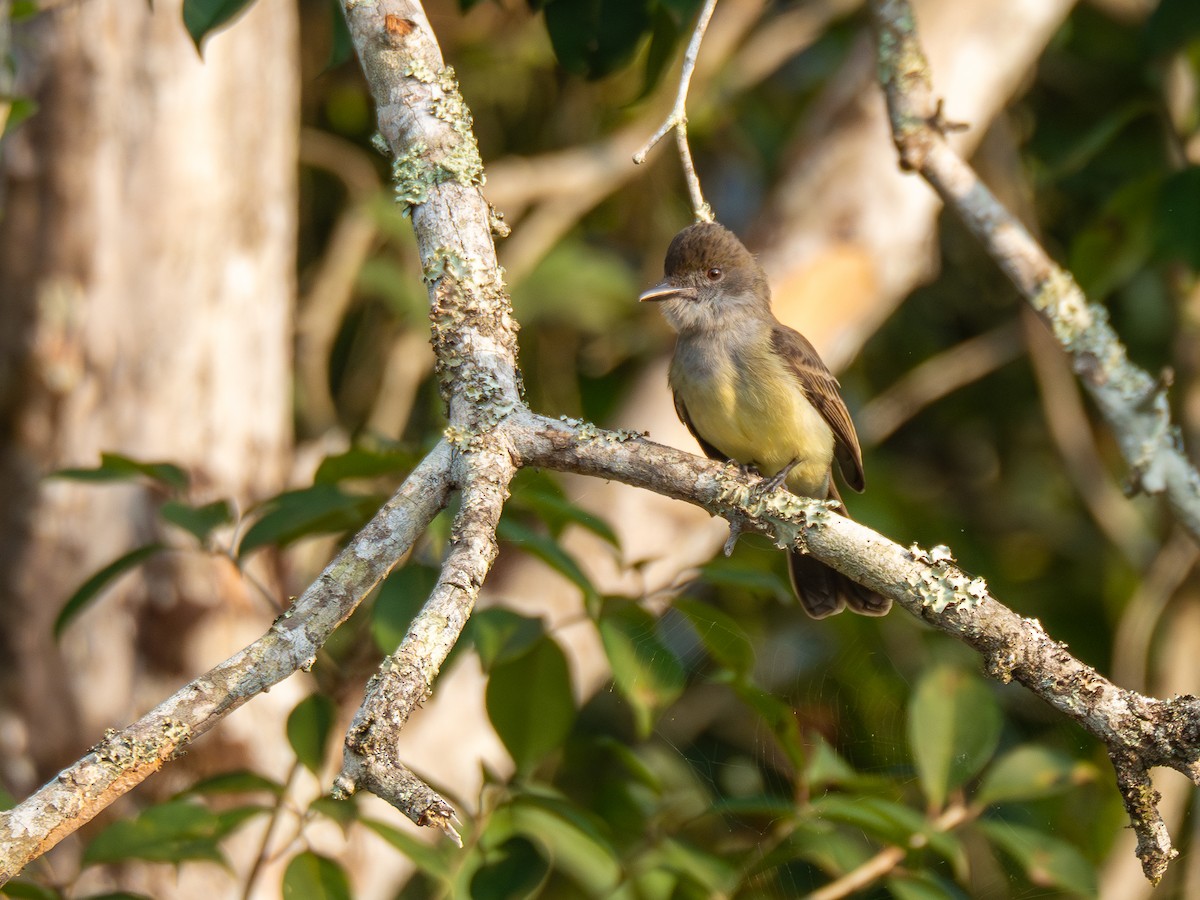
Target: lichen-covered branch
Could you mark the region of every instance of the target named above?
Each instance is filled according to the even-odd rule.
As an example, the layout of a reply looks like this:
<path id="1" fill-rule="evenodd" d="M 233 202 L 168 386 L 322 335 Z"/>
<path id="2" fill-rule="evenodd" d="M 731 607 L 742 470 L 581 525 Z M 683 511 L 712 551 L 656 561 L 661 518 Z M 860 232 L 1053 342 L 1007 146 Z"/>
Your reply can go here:
<path id="1" fill-rule="evenodd" d="M 432 694 L 433 682 L 467 622 L 498 549 L 496 530 L 507 494 L 505 487 L 517 470 L 509 454 L 503 451 L 473 454 L 462 464 L 476 467 L 465 475 L 462 503 L 454 525 L 450 547 L 434 590 L 410 627 L 398 651 L 387 659 L 368 684 L 366 695 L 347 733 L 342 771 L 334 783 L 334 796 L 348 797 L 361 787 L 388 801 L 417 824 L 438 826 L 462 845 L 454 824 L 454 809 L 401 763 L 397 753 L 397 738 L 414 710 Z"/>
<path id="2" fill-rule="evenodd" d="M 981 578 L 974 578 L 956 567 L 949 548 L 904 548 L 863 525 L 828 511 L 822 503 L 779 492 L 760 497 L 751 491 L 751 482 L 735 467 L 700 462 L 696 457 L 625 434 L 524 414 L 507 423 L 520 463 L 614 479 L 699 505 L 711 512 L 737 522 L 743 530 L 769 534 L 779 545 L 799 548 L 893 600 L 917 617 L 979 651 L 988 674 L 1002 682 L 1017 681 L 1106 743 L 1130 818 L 1139 838 L 1139 854 L 1148 877 L 1156 881 L 1176 854 L 1156 807 L 1148 770 L 1156 766 L 1172 767 L 1200 785 L 1200 700 L 1189 695 L 1162 701 L 1120 688 L 1071 655 L 1065 645 L 1052 639 L 1037 620 L 1023 618 L 999 602 Z"/>
<path id="3" fill-rule="evenodd" d="M 945 139 L 946 123 L 932 89 L 928 64 L 918 39 L 913 12 L 907 0 L 872 0 L 870 7 L 877 31 L 880 77 L 886 93 L 892 129 L 902 166 L 920 173 L 972 231 L 1029 302 L 1049 324 L 1061 344 L 1071 354 L 1073 365 L 1113 432 L 1131 469 L 1131 486 L 1150 493 L 1164 493 L 1174 511 L 1193 536 L 1200 540 L 1200 476 L 1183 451 L 1179 429 L 1172 424 L 1166 392 L 1170 377 L 1156 379 L 1132 364 L 1109 322 L 1105 308 L 1089 302 L 1070 274 L 1056 264 L 1028 231 L 998 200 Z"/>
<path id="4" fill-rule="evenodd" d="M 414 470 L 401 488 L 261 638 L 185 686 L 129 727 L 109 732 L 89 753 L 17 806 L 0 813 L 0 886 L 19 873 L 21 869 L 179 754 L 188 744 L 246 701 L 314 662 L 318 649 L 415 542 L 446 501 L 451 482 L 451 448 L 444 440 Z"/>

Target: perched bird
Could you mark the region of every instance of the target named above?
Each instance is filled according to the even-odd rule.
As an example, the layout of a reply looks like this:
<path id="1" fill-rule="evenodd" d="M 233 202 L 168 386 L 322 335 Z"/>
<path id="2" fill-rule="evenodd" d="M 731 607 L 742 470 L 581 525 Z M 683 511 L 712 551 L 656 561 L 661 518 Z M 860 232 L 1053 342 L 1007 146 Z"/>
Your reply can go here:
<path id="1" fill-rule="evenodd" d="M 837 501 L 840 514 L 847 515 L 831 475 L 835 456 L 847 485 L 859 492 L 865 487 L 861 453 L 854 426 L 839 392 L 839 384 L 806 337 L 777 321 L 770 308 L 770 291 L 764 269 L 733 233 L 717 223 L 698 223 L 682 230 L 671 242 L 665 258 L 665 280 L 641 294 L 640 301 L 656 301 L 678 337 L 668 375 L 677 413 L 709 458 L 735 461 L 769 477 L 768 490 L 783 484 L 797 495 Z M 819 619 L 841 611 L 846 606 L 864 615 L 886 615 L 891 602 L 809 556 L 793 551 L 789 553 L 789 574 L 798 599 L 809 614 Z"/>

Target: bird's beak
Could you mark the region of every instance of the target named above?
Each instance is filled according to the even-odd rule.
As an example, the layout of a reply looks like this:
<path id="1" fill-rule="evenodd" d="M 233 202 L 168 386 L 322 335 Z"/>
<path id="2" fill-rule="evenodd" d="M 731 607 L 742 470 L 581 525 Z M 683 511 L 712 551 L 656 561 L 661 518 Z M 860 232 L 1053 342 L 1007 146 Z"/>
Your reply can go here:
<path id="1" fill-rule="evenodd" d="M 696 300 L 696 291 L 692 288 L 679 287 L 667 281 L 663 281 L 640 294 L 638 302 L 657 301 L 662 301 L 674 298 Z"/>

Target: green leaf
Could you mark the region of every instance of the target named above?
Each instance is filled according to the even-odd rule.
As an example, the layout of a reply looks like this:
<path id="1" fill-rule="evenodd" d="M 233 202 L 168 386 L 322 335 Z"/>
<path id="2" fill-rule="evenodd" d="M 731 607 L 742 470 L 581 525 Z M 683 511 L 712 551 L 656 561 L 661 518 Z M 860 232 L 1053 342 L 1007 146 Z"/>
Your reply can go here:
<path id="1" fill-rule="evenodd" d="M 1094 897 L 1097 889 L 1095 869 L 1073 845 L 1037 829 L 997 820 L 983 820 L 976 824 L 992 843 L 1020 866 L 1032 884 L 1041 887 L 1056 887 L 1082 896 Z"/>
<path id="2" fill-rule="evenodd" d="M 53 628 L 54 638 L 59 638 L 67 626 L 114 580 L 161 551 L 168 549 L 163 544 L 155 543 L 136 548 L 125 554 L 102 568 L 87 579 L 68 599 L 56 618 Z"/>
<path id="3" fill-rule="evenodd" d="M 359 820 L 357 804 L 352 799 L 346 800 L 335 799 L 327 794 L 313 800 L 308 807 L 309 812 L 321 815 L 339 825 L 345 833 L 351 825 Z"/>
<path id="4" fill-rule="evenodd" d="M 1025 745 L 1014 749 L 997 760 L 984 775 L 975 798 L 980 805 L 989 805 L 1034 800 L 1058 794 L 1092 777 L 1094 769 L 1086 763 L 1079 763 L 1061 752 L 1037 745 Z"/>
<path id="5" fill-rule="evenodd" d="M 345 492 L 336 486 L 327 484 L 318 484 L 311 487 L 282 493 L 260 505 L 261 517 L 247 531 L 240 543 L 238 555 L 243 558 L 258 548 L 269 545 L 282 547 L 302 538 L 319 534 L 340 533 L 361 527 L 383 504 L 385 498 L 375 495 L 358 495 Z"/>
<path id="6" fill-rule="evenodd" d="M 13 0 L 10 9 L 10 18 L 13 23 L 19 22 L 31 17 L 40 12 L 38 0 Z"/>
<path id="7" fill-rule="evenodd" d="M 796 771 L 803 771 L 806 763 L 806 753 L 802 737 L 793 707 L 772 694 L 749 682 L 740 681 L 733 684 L 734 690 L 745 705 L 757 714 L 777 740 L 782 750 Z"/>
<path id="8" fill-rule="evenodd" d="M 1160 0 L 1146 22 L 1143 38 L 1149 56 L 1163 56 L 1173 52 L 1200 37 L 1200 6 L 1193 0 Z"/>
<path id="9" fill-rule="evenodd" d="M 714 661 L 739 676 L 749 675 L 755 661 L 755 651 L 745 632 L 733 617 L 710 604 L 688 597 L 676 598 L 673 608 L 686 617 L 696 631 L 700 640 Z"/>
<path id="10" fill-rule="evenodd" d="M 1002 724 L 1001 712 L 990 690 L 977 676 L 957 668 L 938 666 L 925 673 L 913 693 L 908 712 L 908 739 L 922 788 L 932 807 L 941 810 L 950 791 L 958 788 L 982 769 L 995 751 Z"/>
<path id="11" fill-rule="evenodd" d="M 545 5 L 545 24 L 556 56 L 565 70 L 589 79 L 598 79 L 618 69 L 630 60 L 642 38 L 649 32 L 650 20 L 647 0 L 550 0 Z"/>
<path id="12" fill-rule="evenodd" d="M 332 484 L 349 479 L 369 479 L 407 474 L 414 466 L 414 457 L 412 453 L 397 449 L 376 449 L 360 446 L 356 446 L 342 453 L 326 457 L 319 466 L 314 476 L 314 484 Z"/>
<path id="13" fill-rule="evenodd" d="M 1192 270 L 1200 270 L 1200 166 L 1190 166 L 1172 174 L 1166 179 L 1159 194 L 1156 213 L 1157 235 L 1157 250 L 1168 258 L 1182 259 Z"/>
<path id="14" fill-rule="evenodd" d="M 331 730 L 336 719 L 337 709 L 333 700 L 322 694 L 312 694 L 299 702 L 289 715 L 286 724 L 287 737 L 299 761 L 313 773 L 319 775 L 325 759 L 325 752 Z"/>
<path id="15" fill-rule="evenodd" d="M 1069 254 L 1069 266 L 1088 298 L 1101 299 L 1123 283 L 1146 264 L 1155 243 L 1155 209 L 1159 202 L 1161 174 L 1153 173 L 1125 185 L 1114 192 L 1094 219 L 1073 238 Z"/>
<path id="16" fill-rule="evenodd" d="M 352 895 L 348 878 L 340 863 L 307 850 L 293 858 L 286 868 L 282 885 L 282 896 L 287 900 L 351 900 Z"/>
<path id="17" fill-rule="evenodd" d="M 885 883 L 888 890 L 896 900 L 959 900 L 966 896 L 951 883 L 931 872 L 930 871 L 898 873 L 888 877 Z"/>
<path id="18" fill-rule="evenodd" d="M 227 24 L 251 5 L 254 0 L 184 0 L 182 13 L 185 26 L 199 52 L 203 41 L 209 33 L 219 29 Z"/>
<path id="19" fill-rule="evenodd" d="M 770 596 L 789 603 L 792 595 L 786 580 L 775 571 L 738 559 L 719 556 L 700 567 L 700 580 L 715 587 L 722 588 L 730 588 L 755 594 Z"/>
<path id="20" fill-rule="evenodd" d="M 812 739 L 812 745 L 809 751 L 805 771 L 805 777 L 810 790 L 822 790 L 831 786 L 846 786 L 854 784 L 860 780 L 860 776 L 846 760 L 817 733 Z"/>
<path id="21" fill-rule="evenodd" d="M 595 588 L 573 558 L 551 537 L 541 534 L 514 520 L 505 514 L 501 519 L 496 533 L 500 539 L 514 544 L 542 561 L 580 588 L 587 600 L 595 602 L 599 596 Z"/>
<path id="22" fill-rule="evenodd" d="M 520 900 L 534 896 L 546 879 L 551 868 L 532 842 L 523 837 L 517 836 L 488 851 L 485 864 L 476 871 L 470 881 L 470 900 Z"/>
<path id="23" fill-rule="evenodd" d="M 185 491 L 190 483 L 187 473 L 180 467 L 172 463 L 149 463 L 137 461 L 123 455 L 111 453 L 102 453 L 100 465 L 93 469 L 70 468 L 54 471 L 49 477 L 89 482 L 107 482 L 128 480 L 145 477 L 157 482 L 167 489 L 178 491 Z"/>
<path id="24" fill-rule="evenodd" d="M 864 864 L 875 850 L 857 835 L 848 834 L 846 829 L 838 827 L 833 823 L 809 819 L 797 819 L 784 840 L 766 852 L 752 867 L 751 873 L 769 872 L 794 860 L 805 860 L 831 876 L 837 877 L 857 868 Z"/>
<path id="25" fill-rule="evenodd" d="M 247 770 L 240 770 L 220 774 L 201 780 L 180 793 L 179 797 L 192 796 L 214 796 L 228 794 L 248 793 L 264 791 L 279 797 L 284 791 L 283 785 L 273 780 Z"/>
<path id="26" fill-rule="evenodd" d="M 361 822 L 410 860 L 417 869 L 436 879 L 444 881 L 451 877 L 451 866 L 446 854 L 460 854 L 459 848 L 451 846 L 449 842 L 431 845 L 387 823 L 365 817 Z M 457 857 L 454 863 L 457 867 L 458 861 Z"/>
<path id="27" fill-rule="evenodd" d="M 327 71 L 336 68 L 350 59 L 354 51 L 352 39 L 339 0 L 330 0 L 331 22 L 331 42 L 330 53 L 323 68 Z"/>
<path id="28" fill-rule="evenodd" d="M 651 851 L 639 857 L 639 864 L 650 864 L 688 877 L 704 888 L 704 897 L 730 897 L 735 894 L 741 873 L 740 868 L 722 855 L 706 851 L 677 839 L 666 837 L 659 839 Z"/>
<path id="29" fill-rule="evenodd" d="M 545 855 L 556 869 L 570 875 L 589 896 L 600 896 L 613 890 L 619 882 L 622 870 L 614 849 L 604 836 L 598 823 L 584 810 L 560 798 L 523 794 L 497 812 L 509 815 L 514 832 L 524 835 L 545 849 Z"/>
<path id="30" fill-rule="evenodd" d="M 20 900 L 62 900 L 63 896 L 59 891 L 41 886 L 31 882 L 20 880 L 12 880 L 5 884 L 1 892 L 6 896 Z"/>
<path id="31" fill-rule="evenodd" d="M 12 133 L 20 124 L 34 115 L 38 110 L 38 104 L 30 98 L 22 96 L 6 95 L 0 94 L 0 138 Z"/>
<path id="32" fill-rule="evenodd" d="M 518 772 L 527 773 L 549 753 L 560 746 L 569 733 L 575 717 L 575 709 L 567 660 L 557 643 L 548 637 L 542 637 L 523 656 L 493 667 L 486 689 L 486 708 L 494 728 L 515 762 Z"/>
<path id="33" fill-rule="evenodd" d="M 906 850 L 913 846 L 915 836 L 920 836 L 919 844 L 926 845 L 934 852 L 951 863 L 957 872 L 965 872 L 967 857 L 960 841 L 952 834 L 936 829 L 924 815 L 908 806 L 876 796 L 844 794 L 826 794 L 812 803 L 809 809 L 811 814 L 821 819 L 843 823 L 859 829 L 886 844 L 897 846 Z"/>
<path id="34" fill-rule="evenodd" d="M 547 525 L 553 535 L 559 536 L 567 524 L 579 525 L 619 549 L 619 539 L 607 523 L 568 500 L 559 490 L 548 489 L 546 483 L 540 483 L 536 486 L 523 488 L 514 487 L 511 503 L 514 509 L 532 513 Z"/>
<path id="35" fill-rule="evenodd" d="M 543 620 L 524 616 L 505 607 L 489 607 L 475 613 L 467 624 L 468 632 L 479 656 L 484 672 L 490 672 L 493 667 L 516 659 L 528 651 L 545 634 Z"/>
<path id="36" fill-rule="evenodd" d="M 159 508 L 159 515 L 166 521 L 189 532 L 202 544 L 207 542 L 213 530 L 233 521 L 233 513 L 227 501 L 219 500 L 199 507 L 173 500 L 168 500 Z"/>
<path id="37" fill-rule="evenodd" d="M 629 602 L 608 602 L 598 622 L 600 635 L 613 672 L 614 683 L 633 708 L 639 738 L 644 739 L 650 735 L 656 715 L 677 699 L 686 685 L 686 675 L 679 660 L 657 635 L 657 620 L 637 605 Z"/>
<path id="38" fill-rule="evenodd" d="M 404 638 L 413 619 L 432 592 L 438 577 L 438 570 L 432 567 L 412 562 L 392 572 L 381 585 L 372 610 L 371 631 L 377 647 L 385 654 L 393 654 Z"/>
<path id="39" fill-rule="evenodd" d="M 221 822 L 217 816 L 198 804 L 185 800 L 172 800 L 146 809 L 135 819 L 114 822 L 94 839 L 85 850 L 83 860 L 85 865 L 118 862 L 135 859 L 157 862 L 181 862 L 191 860 L 203 860 L 225 863 L 217 843 L 224 834 Z"/>

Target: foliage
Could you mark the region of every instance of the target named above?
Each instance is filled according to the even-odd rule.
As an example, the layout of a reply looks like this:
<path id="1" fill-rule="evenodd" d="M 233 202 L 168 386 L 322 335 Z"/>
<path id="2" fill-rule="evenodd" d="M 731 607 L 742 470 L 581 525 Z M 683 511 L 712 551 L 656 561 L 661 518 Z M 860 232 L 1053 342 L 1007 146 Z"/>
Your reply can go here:
<path id="1" fill-rule="evenodd" d="M 474 653 L 488 678 L 486 712 L 516 768 L 511 778 L 491 773 L 481 798 L 463 798 L 465 849 L 414 839 L 411 829 L 322 796 L 300 804 L 302 816 L 381 836 L 417 869 L 401 897 L 793 897 L 853 871 L 886 847 L 900 847 L 904 861 L 876 890 L 897 898 L 1095 894 L 1097 864 L 1110 847 L 1119 798 L 1095 777 L 1102 755 L 1088 738 L 1052 718 L 1023 693 L 982 680 L 976 659 L 897 612 L 881 622 L 842 617 L 815 625 L 789 604 L 780 554 L 747 537 L 731 559 L 714 559 L 661 616 L 656 597 L 602 595 L 563 540 L 575 528 L 597 536 L 632 569 L 639 560 L 604 519 L 581 508 L 568 488 L 545 473 L 521 472 L 500 528 L 505 553 L 533 557 L 573 585 L 613 671 L 611 688 L 578 701 L 563 650 L 543 621 L 498 605 L 477 611 L 455 653 Z M 1084 4 L 1066 22 L 1011 114 L 1039 228 L 1094 298 L 1106 301 L 1134 356 L 1195 378 L 1197 362 L 1176 336 L 1197 337 L 1178 300 L 1200 266 L 1200 173 L 1174 156 L 1160 94 L 1166 56 L 1200 70 L 1200 33 L 1192 0 L 1165 0 L 1138 32 Z M 929 545 L 951 537 L 960 560 L 1101 669 L 1111 660 L 1118 618 L 1140 573 L 1116 554 L 1096 552 L 1106 541 L 1073 491 L 1048 437 L 1029 365 L 1016 362 L 919 413 L 882 447 L 866 448 L 871 490 L 852 501 L 855 516 L 887 533 Z M 56 629 L 68 628 L 115 578 L 163 552 L 220 553 L 243 565 L 249 556 L 356 529 L 443 427 L 435 386 L 424 381 L 398 445 L 366 433 L 368 369 L 398 334 L 424 326 L 423 296 L 410 236 L 373 207 L 379 234 L 328 365 L 341 421 L 360 440 L 320 465 L 313 485 L 268 499 L 237 522 L 228 502 L 189 503 L 189 476 L 174 466 L 106 454 L 97 468 L 57 474 L 94 483 L 137 482 L 156 492 L 170 542 L 133 549 L 87 580 L 64 606 Z M 438 24 L 459 71 L 488 158 L 543 152 L 606 135 L 629 114 L 612 97 L 636 103 L 660 78 L 698 6 L 689 0 L 547 0 L 535 19 L 503 16 L 489 5 L 460 0 L 463 18 Z M 602 203 L 513 286 L 530 404 L 543 411 L 604 420 L 668 337 L 630 302 L 689 213 L 666 177 Z M 1016 316 L 1012 291 L 953 221 L 941 233 L 945 272 L 885 322 L 841 381 L 853 409 L 922 360 Z M 851 24 L 839 23 L 756 91 L 692 125 L 699 158 L 722 179 L 714 193 L 766 192 L 816 89 L 847 56 Z M 289 791 L 257 773 L 231 772 L 109 826 L 90 840 L 84 861 L 223 862 L 221 843 Z M 286 734 L 299 765 L 325 776 L 336 767 L 343 664 L 371 642 L 375 658 L 394 650 L 434 582 L 447 531 L 444 518 L 410 560 L 378 588 L 348 639 L 332 642 L 314 672 L 317 691 L 293 710 Z M 369 152 L 370 107 L 352 59 L 305 84 L 313 122 Z M 344 200 L 331 178 L 307 171 L 301 241 L 306 271 L 329 236 Z M 285 896 L 351 896 L 352 880 L 336 861 L 306 850 L 292 856 L 284 878 Z M 245 0 L 186 0 L 184 21 L 197 45 L 250 4 Z M 323 8 L 305 18 L 306 40 L 329 51 L 339 39 Z M 28 881 L 10 889 L 14 896 L 43 896 Z M 600 86 L 560 76 L 557 65 Z M 1148 530 L 1162 530 L 1147 504 Z"/>

